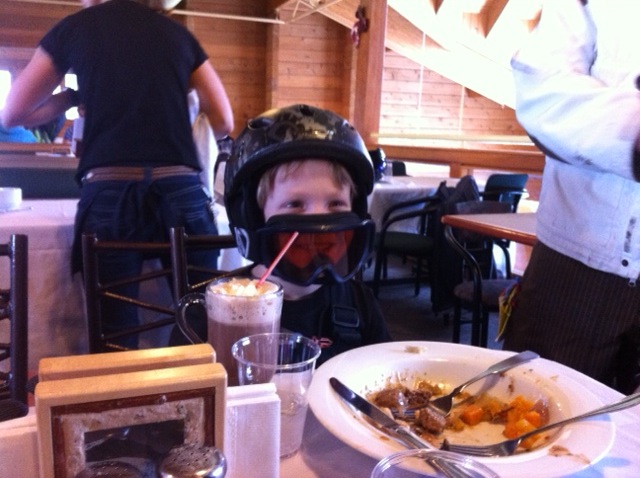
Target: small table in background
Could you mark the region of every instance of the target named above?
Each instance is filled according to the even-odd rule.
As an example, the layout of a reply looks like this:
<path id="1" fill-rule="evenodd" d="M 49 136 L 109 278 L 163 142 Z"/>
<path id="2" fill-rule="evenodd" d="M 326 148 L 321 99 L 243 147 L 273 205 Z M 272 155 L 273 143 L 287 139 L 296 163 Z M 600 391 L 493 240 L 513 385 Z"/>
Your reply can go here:
<path id="1" fill-rule="evenodd" d="M 537 240 L 536 233 L 536 213 L 504 213 L 498 214 L 447 215 L 442 217 L 442 222 L 453 227 L 465 229 L 485 235 L 500 239 L 504 239 L 533 247 Z"/>
<path id="2" fill-rule="evenodd" d="M 456 215 L 449 215 L 443 216 L 442 221 L 445 225 L 465 229 L 495 238 L 513 241 L 509 248 L 512 261 L 512 272 L 517 275 L 522 275 L 527 265 L 532 246 L 537 242 L 536 229 L 536 213 L 527 213 L 478 214 Z"/>

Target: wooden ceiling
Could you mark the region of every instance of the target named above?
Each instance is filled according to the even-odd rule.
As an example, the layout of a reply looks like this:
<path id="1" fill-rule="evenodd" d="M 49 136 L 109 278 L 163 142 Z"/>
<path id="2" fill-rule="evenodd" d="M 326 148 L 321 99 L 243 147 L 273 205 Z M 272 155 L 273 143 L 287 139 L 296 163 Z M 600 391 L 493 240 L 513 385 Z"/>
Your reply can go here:
<path id="1" fill-rule="evenodd" d="M 500 104 L 513 107 L 515 94 L 509 62 L 511 57 L 526 36 L 537 23 L 541 9 L 541 0 L 388 0 L 386 47 Z M 310 14 L 322 14 L 351 29 L 356 20 L 355 14 L 361 0 L 271 0 L 270 6 L 278 12 L 278 17 L 288 23 Z"/>

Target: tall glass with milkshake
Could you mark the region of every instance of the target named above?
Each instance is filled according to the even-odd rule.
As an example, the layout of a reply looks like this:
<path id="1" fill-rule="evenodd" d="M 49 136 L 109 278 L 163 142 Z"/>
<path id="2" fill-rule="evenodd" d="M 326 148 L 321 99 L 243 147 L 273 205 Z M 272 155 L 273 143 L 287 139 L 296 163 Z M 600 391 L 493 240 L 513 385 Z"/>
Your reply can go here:
<path id="1" fill-rule="evenodd" d="M 185 319 L 186 308 L 190 305 L 204 302 L 207 314 L 208 341 L 213 347 L 216 353 L 217 362 L 221 363 L 227 371 L 229 385 L 238 385 L 238 380 L 236 371 L 237 365 L 231 353 L 231 346 L 238 340 L 249 335 L 279 331 L 283 299 L 283 289 L 281 285 L 268 280 L 261 283 L 256 279 L 245 277 L 223 277 L 208 285 L 205 295 L 199 294 L 191 294 L 182 300 L 178 317 L 178 325 L 192 339 L 197 336 L 190 328 Z"/>

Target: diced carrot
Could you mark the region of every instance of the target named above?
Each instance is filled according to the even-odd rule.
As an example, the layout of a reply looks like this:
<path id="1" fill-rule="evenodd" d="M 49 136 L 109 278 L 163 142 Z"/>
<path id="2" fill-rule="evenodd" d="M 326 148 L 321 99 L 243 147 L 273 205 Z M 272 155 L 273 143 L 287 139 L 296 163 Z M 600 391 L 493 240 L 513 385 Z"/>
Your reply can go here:
<path id="1" fill-rule="evenodd" d="M 521 395 L 517 395 L 510 403 L 510 406 L 516 409 L 522 413 L 529 410 L 533 407 L 533 402 L 525 398 Z"/>
<path id="2" fill-rule="evenodd" d="M 540 427 L 542 424 L 542 418 L 540 414 L 536 411 L 530 410 L 523 415 L 523 418 L 536 428 Z"/>
<path id="3" fill-rule="evenodd" d="M 476 425 L 481 422 L 484 415 L 484 411 L 479 405 L 471 404 L 465 408 L 460 417 L 463 422 L 471 426 Z"/>
<path id="4" fill-rule="evenodd" d="M 518 431 L 516 427 L 515 422 L 507 422 L 503 431 L 503 434 L 506 438 L 510 439 L 515 438 L 518 436 Z"/>
<path id="5" fill-rule="evenodd" d="M 538 438 L 542 435 L 538 434 L 529 437 L 523 440 L 520 445 L 519 448 L 521 448 L 525 450 L 528 450 L 532 448 L 536 443 L 538 439 Z"/>

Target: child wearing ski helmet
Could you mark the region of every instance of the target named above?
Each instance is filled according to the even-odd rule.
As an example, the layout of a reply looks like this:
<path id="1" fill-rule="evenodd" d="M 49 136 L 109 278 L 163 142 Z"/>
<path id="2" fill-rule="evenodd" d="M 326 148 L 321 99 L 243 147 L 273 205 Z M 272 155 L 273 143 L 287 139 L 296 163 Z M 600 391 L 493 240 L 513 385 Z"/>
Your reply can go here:
<path id="1" fill-rule="evenodd" d="M 373 188 L 374 174 L 372 163 L 365 145 L 357 131 L 343 118 L 332 112 L 306 105 L 296 105 L 268 111 L 249 121 L 247 126 L 238 136 L 225 170 L 225 204 L 233 233 L 241 253 L 255 263 L 246 270 L 255 277 L 260 277 L 295 231 L 299 235 L 272 273 L 272 278 L 283 285 L 285 297 L 281 322 L 283 328 L 312 338 L 320 344 L 323 350 L 319 363 L 343 351 L 359 346 L 391 340 L 379 307 L 369 288 L 355 278 L 372 253 L 375 227 L 367 212 L 367 196 Z"/>

